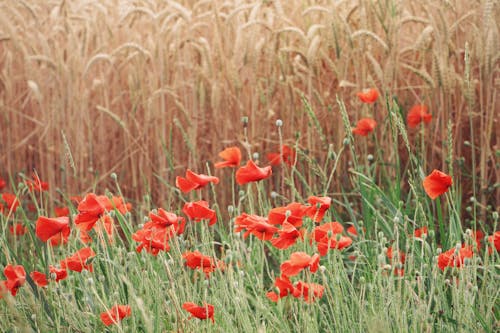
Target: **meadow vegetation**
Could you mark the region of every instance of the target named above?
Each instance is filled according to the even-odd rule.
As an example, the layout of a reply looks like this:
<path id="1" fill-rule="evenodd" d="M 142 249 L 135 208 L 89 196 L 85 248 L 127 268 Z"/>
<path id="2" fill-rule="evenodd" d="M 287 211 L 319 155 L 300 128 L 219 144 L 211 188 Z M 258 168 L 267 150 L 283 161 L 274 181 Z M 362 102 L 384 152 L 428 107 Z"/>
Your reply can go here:
<path id="1" fill-rule="evenodd" d="M 498 1 L 443 0 L 273 1 L 24 0 L 0 0 L 0 271 L 0 331 L 137 332 L 350 332 L 494 332 L 500 330 L 499 267 L 500 137 L 498 91 L 500 84 L 500 6 Z"/>

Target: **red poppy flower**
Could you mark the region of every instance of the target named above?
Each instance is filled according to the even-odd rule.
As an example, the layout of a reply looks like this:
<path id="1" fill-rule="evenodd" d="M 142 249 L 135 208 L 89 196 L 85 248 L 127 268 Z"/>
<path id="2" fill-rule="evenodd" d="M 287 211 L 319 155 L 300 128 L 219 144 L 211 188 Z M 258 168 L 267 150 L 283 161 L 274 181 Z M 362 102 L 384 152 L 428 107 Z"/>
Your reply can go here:
<path id="1" fill-rule="evenodd" d="M 176 215 L 175 213 L 169 212 L 161 208 L 159 208 L 156 213 L 150 212 L 149 217 L 154 224 L 158 227 L 170 227 L 179 235 L 183 233 L 185 224 L 185 219 Z"/>
<path id="2" fill-rule="evenodd" d="M 443 272 L 446 267 L 460 267 L 464 265 L 465 258 L 472 258 L 473 254 L 472 247 L 470 246 L 464 246 L 458 250 L 454 248 L 442 253 L 438 257 L 438 266 Z"/>
<path id="3" fill-rule="evenodd" d="M 23 266 L 19 265 L 14 266 L 10 264 L 4 267 L 4 274 L 7 280 L 1 282 L 6 291 L 7 290 L 14 296 L 16 295 L 19 288 L 25 283 L 26 277 L 26 273 Z M 1 294 L 2 290 L 0 290 L 0 298 Z"/>
<path id="4" fill-rule="evenodd" d="M 346 229 L 347 233 L 354 237 L 358 236 L 358 233 L 355 226 L 353 225 L 350 226 Z"/>
<path id="5" fill-rule="evenodd" d="M 277 207 L 270 210 L 268 217 L 269 223 L 276 225 L 278 224 L 282 225 L 285 221 L 296 227 L 300 227 L 303 223 L 303 219 L 309 207 L 302 204 L 295 202 L 293 202 L 283 207 Z"/>
<path id="6" fill-rule="evenodd" d="M 238 169 L 236 173 L 236 180 L 239 185 L 243 185 L 250 182 L 254 182 L 262 180 L 267 178 L 271 176 L 272 172 L 272 166 L 267 166 L 263 168 L 258 167 L 252 160 L 249 160 L 245 166 Z"/>
<path id="7" fill-rule="evenodd" d="M 488 245 L 489 243 L 488 250 L 489 254 L 492 254 L 493 250 L 493 247 L 498 253 L 500 250 L 500 231 L 497 231 L 492 235 L 488 237 Z"/>
<path id="8" fill-rule="evenodd" d="M 49 270 L 51 277 L 51 279 L 56 281 L 57 282 L 61 280 L 63 280 L 67 278 L 67 270 L 63 268 L 58 268 L 52 265 L 49 265 Z"/>
<path id="9" fill-rule="evenodd" d="M 203 306 L 199 306 L 194 303 L 190 302 L 185 302 L 182 307 L 192 315 L 191 318 L 195 318 L 194 317 L 198 318 L 202 320 L 209 319 L 214 323 L 214 306 L 205 302 Z"/>
<path id="10" fill-rule="evenodd" d="M 35 229 L 35 233 L 39 239 L 40 239 L 44 242 L 50 241 L 51 245 L 56 246 L 54 245 L 65 244 L 67 241 L 70 233 L 69 222 L 69 217 L 48 218 L 41 215 L 37 220 Z"/>
<path id="11" fill-rule="evenodd" d="M 214 164 L 215 168 L 234 167 L 239 167 L 241 162 L 242 156 L 240 149 L 237 147 L 228 147 L 217 155 L 221 158 L 225 160 L 221 162 L 218 162 Z"/>
<path id="12" fill-rule="evenodd" d="M 291 166 L 295 163 L 296 159 L 296 154 L 295 150 L 291 148 L 287 145 L 282 145 L 281 151 L 276 153 L 268 153 L 266 156 L 269 162 L 272 166 L 277 166 L 281 164 L 282 162 L 288 164 L 286 165 Z"/>
<path id="13" fill-rule="evenodd" d="M 299 295 L 302 296 L 307 303 L 313 302 L 315 300 L 322 297 L 325 289 L 323 286 L 315 283 L 306 283 L 302 281 L 298 281 L 295 286 L 295 288 L 298 292 Z"/>
<path id="14" fill-rule="evenodd" d="M 240 216 L 236 217 L 235 222 L 236 227 L 234 232 L 239 232 L 245 229 L 247 229 L 243 236 L 246 238 L 251 234 L 261 240 L 270 240 L 273 236 L 278 230 L 278 228 L 268 223 L 267 218 L 255 215 L 250 215 L 246 213 L 242 213 Z"/>
<path id="15" fill-rule="evenodd" d="M 60 217 L 69 216 L 70 212 L 69 208 L 67 207 L 55 207 L 54 209 L 56 217 Z"/>
<path id="16" fill-rule="evenodd" d="M 183 234 L 186 220 L 182 217 L 178 217 L 175 213 L 168 212 L 161 208 L 160 208 L 155 212 L 150 212 L 149 216 L 151 220 L 144 225 L 143 228 L 132 235 L 133 240 L 142 243 L 136 248 L 137 252 L 141 252 L 144 249 L 156 256 L 161 251 L 169 251 L 170 249 L 168 242 L 172 236 Z"/>
<path id="17" fill-rule="evenodd" d="M 12 235 L 16 236 L 20 236 L 25 235 L 28 230 L 28 228 L 23 225 L 24 224 L 18 223 L 13 224 L 15 225 L 9 226 L 9 230 Z"/>
<path id="18" fill-rule="evenodd" d="M 287 276 L 281 276 L 276 278 L 275 283 L 275 287 L 279 290 L 279 294 L 273 291 L 274 292 L 268 292 L 266 295 L 267 298 L 274 302 L 276 302 L 281 298 L 288 296 L 290 294 L 296 297 L 300 296 L 299 295 L 299 291 L 295 289 L 295 288 Z"/>
<path id="19" fill-rule="evenodd" d="M 66 278 L 67 276 L 67 270 L 65 269 L 60 269 L 50 265 L 49 268 L 50 276 L 50 280 L 53 280 L 57 282 Z M 31 277 L 38 286 L 41 287 L 47 286 L 49 281 L 47 278 L 46 274 L 36 271 L 35 271 L 30 274 Z"/>
<path id="20" fill-rule="evenodd" d="M 377 124 L 377 123 L 374 119 L 368 118 L 363 118 L 358 121 L 358 122 L 355 128 L 352 129 L 352 133 L 358 135 L 362 136 L 366 136 L 374 130 Z"/>
<path id="21" fill-rule="evenodd" d="M 341 224 L 337 222 L 330 222 L 319 226 L 314 229 L 313 234 L 313 238 L 317 243 L 317 248 L 321 256 L 327 255 L 328 249 L 336 249 L 341 250 L 351 245 L 353 240 L 349 237 L 343 236 L 341 235 L 343 228 Z"/>
<path id="22" fill-rule="evenodd" d="M 91 263 L 89 263 L 89 259 L 96 255 L 94 251 L 89 247 L 81 249 L 71 256 L 65 259 L 60 262 L 61 268 L 66 269 L 73 271 L 80 272 L 85 269 L 91 272 L 93 271 L 93 267 Z"/>
<path id="23" fill-rule="evenodd" d="M 414 231 L 414 236 L 417 238 L 422 238 L 423 234 L 428 235 L 428 227 L 426 226 L 419 228 Z"/>
<path id="24" fill-rule="evenodd" d="M 404 252 L 402 251 L 396 251 L 399 253 L 394 253 L 392 246 L 391 246 L 387 248 L 386 256 L 391 262 L 392 263 L 399 263 L 404 264 L 405 262 L 406 256 Z"/>
<path id="25" fill-rule="evenodd" d="M 103 241 L 104 237 L 103 231 L 107 234 L 107 238 L 112 244 L 113 240 L 114 220 L 108 215 L 104 215 L 93 225 L 93 229 L 96 233 Z M 89 234 L 89 231 L 84 229 L 80 229 L 80 239 L 84 244 L 88 243 L 92 241 L 92 239 Z"/>
<path id="26" fill-rule="evenodd" d="M 290 259 L 282 263 L 280 267 L 281 272 L 283 276 L 294 276 L 300 273 L 304 269 L 308 267 L 312 273 L 316 272 L 318 268 L 320 256 L 317 254 L 310 256 L 304 252 L 295 252 L 291 254 Z"/>
<path id="27" fill-rule="evenodd" d="M 93 193 L 88 193 L 85 197 L 78 205 L 78 211 L 79 213 L 76 217 L 74 222 L 78 229 L 88 231 L 90 231 L 105 211 L 105 207 L 109 199 L 104 196 L 98 196 Z"/>
<path id="28" fill-rule="evenodd" d="M 329 236 L 332 237 L 343 232 L 344 229 L 342 225 L 338 222 L 328 222 L 316 227 L 315 228 L 312 234 L 314 240 L 317 242 L 321 241 L 325 236 Z"/>
<path id="29" fill-rule="evenodd" d="M 296 229 L 293 225 L 287 222 L 283 222 L 282 229 L 277 231 L 279 236 L 276 238 L 271 239 L 272 245 L 280 249 L 285 249 L 295 244 L 298 238 L 303 238 L 304 235 L 304 231 L 300 231 Z"/>
<path id="30" fill-rule="evenodd" d="M 182 192 L 186 193 L 192 190 L 199 189 L 205 186 L 210 182 L 217 184 L 219 183 L 219 178 L 202 174 L 197 174 L 188 169 L 186 172 L 186 178 L 180 176 L 176 177 L 176 185 Z"/>
<path id="31" fill-rule="evenodd" d="M 0 189 L 1 191 L 4 187 L 5 189 L 6 183 L 6 182 L 1 176 L 0 178 Z"/>
<path id="32" fill-rule="evenodd" d="M 358 92 L 357 95 L 361 101 L 361 102 L 369 104 L 373 103 L 378 99 L 379 95 L 378 91 L 376 89 L 372 88 L 370 89 L 365 89 L 361 92 Z"/>
<path id="33" fill-rule="evenodd" d="M 428 113 L 428 107 L 424 105 L 414 105 L 410 110 L 407 116 L 407 121 L 408 125 L 410 128 L 414 128 L 418 126 L 422 121 L 426 124 L 428 124 L 432 119 L 432 115 Z"/>
<path id="34" fill-rule="evenodd" d="M 322 220 L 327 210 L 330 208 L 332 199 L 329 197 L 324 197 L 310 196 L 307 200 L 309 204 L 313 205 L 306 210 L 306 215 L 318 223 Z"/>
<path id="35" fill-rule="evenodd" d="M 30 275 L 30 276 L 38 287 L 44 287 L 48 285 L 48 281 L 46 275 L 46 274 L 37 271 L 33 271 Z"/>
<path id="36" fill-rule="evenodd" d="M 128 305 L 114 305 L 111 309 L 100 314 L 101 321 L 105 324 L 103 325 L 109 326 L 113 324 L 119 324 L 117 323 L 126 317 L 127 317 L 131 315 L 131 307 Z"/>
<path id="37" fill-rule="evenodd" d="M 199 269 L 203 271 L 207 277 L 212 272 L 217 268 L 219 268 L 223 266 L 222 262 L 215 263 L 214 259 L 208 256 L 204 255 L 198 251 L 192 252 L 188 251 L 181 255 L 185 261 L 184 265 L 194 270 Z"/>
<path id="38" fill-rule="evenodd" d="M 84 199 L 80 196 L 78 195 L 76 196 L 72 196 L 70 197 L 70 201 L 77 205 Z"/>
<path id="39" fill-rule="evenodd" d="M 150 223 L 149 225 L 145 225 L 145 227 L 132 235 L 132 239 L 140 244 L 135 250 L 140 253 L 144 249 L 155 256 L 161 251 L 169 252 L 170 247 L 168 242 L 170 238 L 172 233 L 170 229 L 165 227 L 159 228 L 152 227 Z"/>
<path id="40" fill-rule="evenodd" d="M 30 191 L 36 191 L 40 192 L 49 190 L 49 185 L 47 182 L 43 182 L 36 173 L 33 173 L 32 178 L 32 180 L 26 180 L 25 183 Z"/>
<path id="41" fill-rule="evenodd" d="M 216 214 L 214 210 L 210 209 L 208 203 L 205 201 L 199 201 L 195 202 L 189 202 L 184 205 L 183 209 L 183 213 L 190 218 L 195 220 L 196 223 L 204 219 L 210 220 L 209 225 L 210 226 L 216 223 Z"/>
<path id="42" fill-rule="evenodd" d="M 423 181 L 423 186 L 425 191 L 430 198 L 434 200 L 439 196 L 447 192 L 451 186 L 453 182 L 451 176 L 448 175 L 438 170 L 434 169 L 431 174 L 426 177 Z"/>
<path id="43" fill-rule="evenodd" d="M 4 207 L 0 202 L 0 212 L 7 214 L 14 213 L 17 209 L 20 203 L 16 196 L 14 194 L 8 193 L 3 193 L 2 196 L 1 196 L 6 205 L 6 210 Z"/>

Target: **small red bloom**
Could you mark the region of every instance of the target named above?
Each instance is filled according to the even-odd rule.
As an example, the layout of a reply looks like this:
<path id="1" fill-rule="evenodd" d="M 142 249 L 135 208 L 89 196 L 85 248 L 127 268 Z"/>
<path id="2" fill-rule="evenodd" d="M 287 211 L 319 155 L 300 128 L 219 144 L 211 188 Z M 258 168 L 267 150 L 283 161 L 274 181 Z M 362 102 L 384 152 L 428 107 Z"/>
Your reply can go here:
<path id="1" fill-rule="evenodd" d="M 51 277 L 51 279 L 56 281 L 57 282 L 61 280 L 63 280 L 67 278 L 67 270 L 63 268 L 58 268 L 52 265 L 49 265 L 49 270 Z"/>
<path id="2" fill-rule="evenodd" d="M 430 123 L 432 119 L 432 115 L 428 113 L 428 107 L 424 105 L 414 105 L 410 110 L 407 116 L 407 121 L 408 125 L 410 128 L 414 128 L 418 126 L 422 121 L 426 124 Z"/>
<path id="3" fill-rule="evenodd" d="M 327 255 L 328 249 L 336 249 L 341 250 L 351 245 L 353 240 L 350 237 L 342 236 L 343 228 L 341 224 L 337 222 L 330 222 L 319 226 L 314 229 L 313 234 L 313 238 L 317 243 L 317 248 L 321 256 Z"/>
<path id="4" fill-rule="evenodd" d="M 394 253 L 392 246 L 391 246 L 387 248 L 387 252 L 386 254 L 387 258 L 392 262 L 390 263 L 399 263 L 404 264 L 405 262 L 406 256 L 404 252 L 402 251 L 395 251 L 398 253 Z"/>
<path id="5" fill-rule="evenodd" d="M 252 234 L 256 237 L 261 240 L 270 240 L 273 236 L 279 229 L 268 222 L 267 218 L 255 215 L 250 215 L 246 213 L 242 213 L 241 215 L 235 218 L 235 232 L 239 232 L 245 229 L 244 238 L 248 237 L 249 234 Z"/>
<path id="6" fill-rule="evenodd" d="M 69 216 L 70 212 L 69 208 L 67 207 L 55 207 L 54 209 L 56 217 L 60 217 Z"/>
<path id="7" fill-rule="evenodd" d="M 287 145 L 282 145 L 281 151 L 276 153 L 268 153 L 267 156 L 266 156 L 269 162 L 272 166 L 277 166 L 281 164 L 282 162 L 288 164 L 286 165 L 291 166 L 295 163 L 296 159 L 296 151 Z"/>
<path id="8" fill-rule="evenodd" d="M 6 182 L 1 176 L 0 178 L 0 189 L 1 191 L 4 187 L 5 189 L 6 183 Z"/>
<path id="9" fill-rule="evenodd" d="M 317 254 L 310 256 L 304 252 L 295 252 L 291 254 L 290 259 L 282 263 L 280 267 L 281 272 L 283 276 L 294 276 L 300 273 L 304 269 L 308 267 L 312 273 L 316 272 L 318 268 L 320 256 Z"/>
<path id="10" fill-rule="evenodd" d="M 219 178 L 202 174 L 197 174 L 188 169 L 186 172 L 186 178 L 180 176 L 176 177 L 176 185 L 182 192 L 186 193 L 192 190 L 199 189 L 205 186 L 210 182 L 217 184 L 219 183 Z"/>
<path id="11" fill-rule="evenodd" d="M 192 315 L 191 319 L 195 317 L 203 320 L 208 319 L 210 319 L 214 324 L 214 306 L 205 302 L 203 306 L 199 306 L 194 303 L 190 302 L 185 302 L 182 307 Z"/>
<path id="12" fill-rule="evenodd" d="M 6 205 L 6 209 L 0 202 L 0 212 L 3 213 L 7 214 L 14 213 L 17 209 L 20 203 L 16 196 L 14 194 L 8 193 L 3 193 L 2 196 L 1 196 Z"/>
<path id="13" fill-rule="evenodd" d="M 198 251 L 191 252 L 189 251 L 183 254 L 182 256 L 185 261 L 184 265 L 194 270 L 197 269 L 201 269 L 205 274 L 208 277 L 210 273 L 214 271 L 217 267 L 222 267 L 222 262 L 215 263 L 214 259 L 208 256 L 204 255 Z"/>
<path id="14" fill-rule="evenodd" d="M 500 250 L 500 231 L 497 231 L 492 235 L 488 237 L 488 242 L 490 246 L 488 246 L 488 252 L 491 254 L 493 251 L 493 247 L 498 253 Z"/>
<path id="15" fill-rule="evenodd" d="M 309 207 L 302 204 L 295 202 L 293 202 L 283 207 L 277 207 L 270 210 L 268 217 L 269 223 L 276 225 L 278 224 L 282 224 L 286 221 L 296 227 L 302 226 L 303 222 L 303 218 L 306 214 Z"/>
<path id="16" fill-rule="evenodd" d="M 218 154 L 219 157 L 225 160 L 226 161 L 218 162 L 214 164 L 215 168 L 234 167 L 239 167 L 241 162 L 242 156 L 240 149 L 237 147 L 228 147 Z"/>
<path id="17" fill-rule="evenodd" d="M 60 262 L 62 269 L 68 269 L 73 271 L 80 272 L 85 269 L 91 272 L 93 271 L 92 263 L 88 263 L 89 259 L 95 256 L 95 252 L 89 247 L 85 248 L 82 248 L 73 255 L 65 259 Z"/>
<path id="18" fill-rule="evenodd" d="M 67 217 L 50 218 L 42 216 L 40 216 L 37 220 L 35 229 L 35 233 L 39 239 L 40 239 L 44 242 L 50 241 L 51 245 L 55 246 L 61 244 L 65 244 L 67 241 L 70 233 L 69 222 L 69 218 Z"/>
<path id="19" fill-rule="evenodd" d="M 104 215 L 93 225 L 93 229 L 99 237 L 103 240 L 104 236 L 103 232 L 105 232 L 110 243 L 112 243 L 113 239 L 114 221 L 109 215 Z M 88 243 L 92 241 L 92 239 L 89 234 L 89 231 L 84 229 L 80 229 L 80 238 L 83 243 Z"/>
<path id="20" fill-rule="evenodd" d="M 236 180 L 239 185 L 243 185 L 250 182 L 254 182 L 262 180 L 267 178 L 271 176 L 272 172 L 272 166 L 267 166 L 263 168 L 258 167 L 252 160 L 249 160 L 245 166 L 238 169 L 236 173 Z"/>
<path id="21" fill-rule="evenodd" d="M 430 175 L 426 177 L 423 181 L 423 186 L 425 191 L 430 198 L 434 200 L 439 196 L 447 192 L 451 186 L 453 182 L 451 176 L 448 175 L 438 170 L 434 169 Z"/>
<path id="22" fill-rule="evenodd" d="M 40 192 L 49 190 L 49 185 L 47 182 L 43 182 L 35 172 L 32 176 L 33 180 L 26 180 L 25 182 L 28 187 L 29 191 L 36 191 Z"/>
<path id="23" fill-rule="evenodd" d="M 366 136 L 374 130 L 377 124 L 378 123 L 374 120 L 370 118 L 363 118 L 358 121 L 358 122 L 355 128 L 352 129 L 352 133 L 358 135 L 362 136 Z"/>
<path id="24" fill-rule="evenodd" d="M 323 218 L 327 210 L 330 208 L 332 199 L 329 197 L 324 197 L 310 196 L 307 200 L 309 204 L 313 205 L 306 210 L 306 215 L 308 216 L 316 222 L 319 223 Z"/>
<path id="25" fill-rule="evenodd" d="M 321 285 L 314 283 L 306 283 L 302 281 L 298 281 L 295 286 L 295 289 L 298 290 L 298 294 L 302 296 L 307 303 L 313 302 L 315 299 L 320 298 L 323 296 L 324 290 L 325 288 Z"/>
<path id="26" fill-rule="evenodd" d="M 353 225 L 352 225 L 348 227 L 346 231 L 347 231 L 347 233 L 354 237 L 358 236 L 358 233 L 355 226 Z"/>
<path id="27" fill-rule="evenodd" d="M 214 210 L 210 209 L 208 203 L 205 201 L 198 201 L 194 202 L 189 202 L 184 205 L 183 209 L 183 213 L 190 218 L 195 220 L 196 223 L 204 219 L 209 219 L 209 226 L 215 224 L 217 219 L 216 214 Z"/>
<path id="28" fill-rule="evenodd" d="M 428 227 L 426 226 L 419 228 L 414 231 L 414 236 L 417 238 L 422 238 L 423 234 L 428 235 Z"/>
<path id="29" fill-rule="evenodd" d="M 9 291 L 14 296 L 16 295 L 18 290 L 25 282 L 26 277 L 26 273 L 22 265 L 18 265 L 14 266 L 10 264 L 4 267 L 4 274 L 7 279 L 6 281 L 1 281 L 1 283 L 5 289 Z M 0 288 L 0 299 L 2 290 Z"/>
<path id="30" fill-rule="evenodd" d="M 109 326 L 113 324 L 119 324 L 117 323 L 126 317 L 127 317 L 131 315 L 131 307 L 128 305 L 114 305 L 111 309 L 100 314 L 101 321 L 105 324 L 103 325 Z"/>
<path id="31" fill-rule="evenodd" d="M 453 248 L 445 252 L 441 253 L 438 257 L 438 266 L 443 272 L 446 267 L 459 267 L 463 266 L 465 258 L 472 258 L 473 254 L 472 247 L 470 246 L 464 246 L 459 249 Z"/>
<path id="32" fill-rule="evenodd" d="M 20 236 L 25 235 L 28 230 L 28 228 L 23 225 L 24 224 L 18 223 L 13 224 L 15 225 L 9 226 L 9 230 L 12 235 L 16 236 Z"/>
<path id="33" fill-rule="evenodd" d="M 291 294 L 295 297 L 297 297 L 300 295 L 300 291 L 295 289 L 295 288 L 287 276 L 281 276 L 276 278 L 275 283 L 276 288 L 279 290 L 279 294 L 273 291 L 266 294 L 267 298 L 274 302 L 276 302 L 281 298 L 285 297 Z"/>
<path id="34" fill-rule="evenodd" d="M 369 104 L 373 103 L 378 99 L 379 95 L 378 91 L 376 89 L 372 88 L 370 89 L 365 89 L 361 92 L 358 92 L 357 95 L 361 101 L 361 102 Z"/>
<path id="35" fill-rule="evenodd" d="M 297 230 L 292 224 L 287 222 L 283 222 L 282 229 L 277 231 L 280 237 L 271 239 L 272 245 L 280 249 L 285 249 L 295 244 L 298 238 L 303 238 L 305 232 Z"/>
<path id="36" fill-rule="evenodd" d="M 33 271 L 30 275 L 30 276 L 38 287 L 44 287 L 48 285 L 48 283 L 47 276 L 43 273 L 37 271 Z"/>
<path id="37" fill-rule="evenodd" d="M 88 193 L 85 197 L 78 205 L 78 211 L 79 213 L 76 217 L 74 221 L 78 229 L 88 231 L 90 231 L 105 211 L 105 207 L 109 199 L 104 196 L 98 196 L 93 193 Z"/>
<path id="38" fill-rule="evenodd" d="M 156 228 L 151 225 L 151 221 L 145 225 L 143 229 L 139 230 L 132 235 L 132 239 L 137 242 L 142 243 L 135 250 L 140 253 L 144 249 L 155 256 L 161 251 L 169 251 L 170 247 L 168 242 L 172 234 L 171 230 L 168 228 Z"/>

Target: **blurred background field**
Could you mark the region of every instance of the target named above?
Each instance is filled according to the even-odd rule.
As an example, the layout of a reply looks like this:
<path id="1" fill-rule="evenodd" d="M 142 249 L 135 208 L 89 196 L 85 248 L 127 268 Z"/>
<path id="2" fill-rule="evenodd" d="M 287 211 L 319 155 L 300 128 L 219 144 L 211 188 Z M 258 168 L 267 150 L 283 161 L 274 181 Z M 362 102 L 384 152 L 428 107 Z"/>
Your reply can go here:
<path id="1" fill-rule="evenodd" d="M 0 8 L 0 174 L 17 184 L 16 172 L 30 174 L 33 169 L 52 186 L 50 192 L 55 196 L 57 187 L 71 195 L 113 186 L 109 174 L 117 173 L 125 196 L 138 200 L 148 192 L 154 202 L 163 202 L 171 195 L 168 185 L 187 168 L 206 174 L 222 148 L 237 144 L 251 153 L 260 153 L 261 164 L 266 164 L 265 153 L 279 150 L 280 141 L 275 123 L 277 119 L 283 119 L 282 142 L 300 149 L 299 161 L 325 162 L 327 152 L 340 150 L 345 134 L 336 97 L 344 101 L 352 124 L 363 117 L 372 117 L 379 123 L 379 130 L 355 149 L 363 162 L 368 154 L 375 154 L 377 162 L 387 166 L 386 176 L 396 180 L 409 166 L 408 152 L 400 135 L 395 143 L 391 133 L 388 105 L 397 105 L 403 119 L 414 104 L 426 104 L 434 119 L 425 129 L 409 130 L 408 135 L 417 158 L 421 160 L 422 176 L 435 168 L 446 170 L 452 168 L 464 200 L 474 195 L 484 216 L 488 206 L 495 208 L 500 201 L 498 100 L 500 43 L 498 24 L 500 17 L 498 1 L 457 0 L 453 1 L 367 1 L 161 1 L 105 0 L 99 1 L 1 0 Z M 343 155 L 329 190 L 330 194 L 351 188 L 345 177 L 353 156 Z M 374 106 L 363 105 L 356 96 L 357 92 L 373 86 L 382 95 Z M 321 183 L 323 179 L 309 167 L 301 170 L 307 184 Z M 227 190 L 218 193 L 221 204 L 230 202 Z M 241 117 L 248 117 L 248 128 L 244 128 Z M 271 183 L 269 190 L 281 190 Z"/>

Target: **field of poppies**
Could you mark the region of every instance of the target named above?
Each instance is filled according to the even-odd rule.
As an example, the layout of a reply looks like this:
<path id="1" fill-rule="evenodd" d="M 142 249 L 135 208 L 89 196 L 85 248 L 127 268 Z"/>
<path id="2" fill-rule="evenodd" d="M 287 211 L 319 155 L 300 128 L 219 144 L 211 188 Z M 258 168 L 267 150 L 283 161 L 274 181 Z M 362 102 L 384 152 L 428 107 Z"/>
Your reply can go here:
<path id="1" fill-rule="evenodd" d="M 496 332 L 500 331 L 500 282 L 498 79 L 500 5 L 494 1 L 297 1 L 139 1 L 117 0 L 87 1 L 6 1 L 0 1 L 0 278 L 0 332 Z"/>

